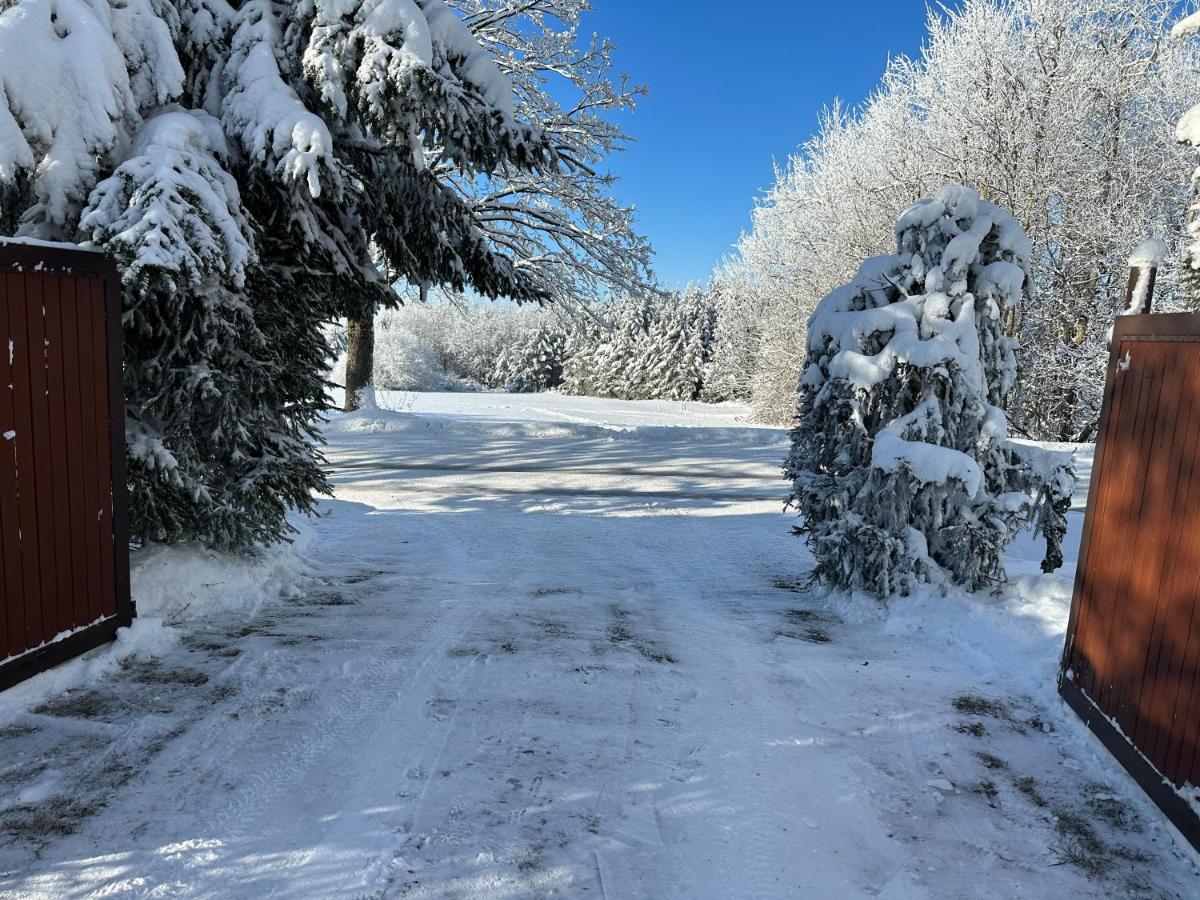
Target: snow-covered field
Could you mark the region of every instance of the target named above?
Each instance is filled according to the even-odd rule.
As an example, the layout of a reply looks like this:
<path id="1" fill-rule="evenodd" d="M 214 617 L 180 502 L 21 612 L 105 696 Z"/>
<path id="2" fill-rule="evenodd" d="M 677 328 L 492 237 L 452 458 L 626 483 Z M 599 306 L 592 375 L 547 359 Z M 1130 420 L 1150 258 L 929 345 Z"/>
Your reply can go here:
<path id="1" fill-rule="evenodd" d="M 1197 870 L 1149 804 L 1057 700 L 1053 681 L 1070 597 L 1067 575 L 1040 577 L 1032 540 L 1013 549 L 1011 586 L 998 597 L 924 596 L 890 603 L 831 601 L 805 586 L 808 558 L 781 510 L 783 431 L 751 427 L 740 407 L 600 401 L 558 396 L 382 395 L 383 411 L 335 418 L 327 429 L 337 492 L 306 539 L 307 585 L 282 561 L 229 569 L 196 552 L 158 552 L 136 564 L 141 607 L 167 620 L 143 619 L 132 638 L 0 697 L 0 896 L 585 897 L 630 898 L 1195 896 Z M 1074 513 L 1069 551 L 1074 556 L 1082 517 Z"/>

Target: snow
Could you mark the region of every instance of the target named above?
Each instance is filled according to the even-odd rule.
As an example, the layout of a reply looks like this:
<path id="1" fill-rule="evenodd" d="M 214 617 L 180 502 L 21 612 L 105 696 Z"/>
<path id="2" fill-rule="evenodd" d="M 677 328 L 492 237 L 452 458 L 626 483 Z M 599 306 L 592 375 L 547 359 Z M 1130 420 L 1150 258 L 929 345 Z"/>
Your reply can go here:
<path id="1" fill-rule="evenodd" d="M 28 237 L 0 236 L 0 246 L 12 245 L 76 251 L 101 252 L 96 248 L 68 242 L 44 240 Z"/>
<path id="2" fill-rule="evenodd" d="M 1151 267 L 1158 268 L 1164 263 L 1169 251 L 1165 243 L 1159 239 L 1153 238 L 1144 241 L 1135 248 L 1128 259 L 1128 263 L 1131 268 Z"/>
<path id="3" fill-rule="evenodd" d="M 319 116 L 309 111 L 293 89 L 282 77 L 274 48 L 279 45 L 278 25 L 271 15 L 252 16 L 253 7 L 248 7 L 236 30 L 231 55 L 224 74 L 230 86 L 221 103 L 221 118 L 229 135 L 237 135 L 241 144 L 256 162 L 295 181 L 303 183 L 313 198 L 321 197 L 321 177 L 325 161 L 333 152 L 333 140 L 328 126 Z"/>
<path id="4" fill-rule="evenodd" d="M 877 469 L 894 472 L 902 467 L 921 484 L 943 484 L 952 478 L 960 482 L 964 487 L 967 497 L 972 498 L 976 496 L 983 482 L 983 473 L 978 463 L 965 453 L 949 448 L 918 441 L 907 441 L 894 431 L 886 429 L 877 436 L 872 449 L 872 466 Z"/>
<path id="5" fill-rule="evenodd" d="M 109 25 L 98 18 L 96 9 L 108 9 L 108 4 L 93 6 L 81 0 L 23 0 L 0 11 L 0 95 L 6 102 L 0 104 L 0 182 L 11 183 L 18 171 L 36 169 L 35 190 L 39 209 L 51 225 L 64 226 L 72 211 L 72 201 L 91 187 L 101 159 L 121 138 L 121 124 L 135 114 L 135 102 L 128 80 L 124 57 L 114 41 Z"/>
<path id="6" fill-rule="evenodd" d="M 1179 142 L 1188 144 L 1194 147 L 1200 147 L 1200 104 L 1188 110 L 1180 119 L 1176 127 L 1176 137 Z"/>
<path id="7" fill-rule="evenodd" d="M 152 545 L 133 552 L 131 560 L 131 591 L 138 615 L 131 627 L 118 630 L 116 643 L 90 652 L 80 659 L 37 676 L 0 695 L 0 725 L 59 694 L 93 684 L 136 659 L 153 659 L 171 650 L 182 636 L 177 626 L 227 611 L 249 616 L 268 603 L 297 595 L 311 584 L 312 570 L 306 558 L 314 546 L 316 533 L 306 521 L 295 519 L 292 523 L 299 532 L 295 542 L 284 548 L 247 559 L 223 557 L 198 546 L 171 547 Z M 64 639 L 75 632 L 67 631 L 55 636 L 50 643 Z"/>
<path id="8" fill-rule="evenodd" d="M 123 660 L 140 657 L 152 658 L 166 654 L 174 647 L 179 637 L 176 631 L 165 626 L 160 619 L 146 618 L 135 620 L 132 626 L 118 630 L 115 643 L 95 650 L 71 662 L 35 676 L 0 694 L 0 728 L 28 717 L 29 711 L 53 698 L 67 695 L 71 692 L 103 681 L 120 669 Z M 4 876 L 0 872 L 0 884 Z M 67 636 L 59 635 L 54 640 Z"/>
<path id="9" fill-rule="evenodd" d="M 442 0 L 421 0 L 421 7 L 433 38 L 447 56 L 458 61 L 462 77 L 479 91 L 490 107 L 500 112 L 509 123 L 514 119 L 515 109 L 512 84 L 499 68 L 490 54 L 482 49 L 462 19 Z"/>
<path id="10" fill-rule="evenodd" d="M 1131 293 L 1127 308 L 1123 311 L 1122 315 L 1138 315 L 1145 309 L 1151 284 L 1151 271 L 1161 267 L 1168 253 L 1168 247 L 1159 239 L 1148 239 L 1135 248 L 1128 261 L 1130 267 L 1138 271 L 1139 277 Z"/>
<path id="11" fill-rule="evenodd" d="M 292 523 L 299 531 L 296 541 L 281 549 L 245 559 L 225 557 L 199 546 L 172 547 L 157 545 L 146 547 L 134 554 L 131 567 L 131 585 L 139 617 L 157 619 L 173 624 L 205 618 L 224 611 L 252 614 L 267 603 L 300 594 L 311 580 L 312 571 L 305 560 L 315 544 L 315 532 L 309 523 L 296 519 Z"/>
<path id="12" fill-rule="evenodd" d="M 1071 596 L 1069 575 L 1040 576 L 1040 542 L 1024 536 L 1009 549 L 1010 584 L 998 595 L 946 596 L 934 588 L 885 604 L 827 596 L 804 584 L 811 563 L 780 507 L 784 431 L 748 425 L 743 407 L 609 401 L 551 395 L 379 393 L 376 411 L 332 418 L 326 430 L 336 489 L 303 546 L 254 574 L 193 551 L 141 550 L 133 578 L 143 612 L 139 652 L 100 651 L 0 696 L 0 894 L 9 897 L 102 895 L 285 896 L 765 898 L 807 896 L 904 898 L 1193 894 L 1197 868 L 1137 788 L 1057 698 L 1054 681 Z M 1078 817 L 1094 823 L 1108 870 L 1094 878 L 1061 860 Z M 1077 554 L 1084 498 L 1080 487 L 1070 521 L 1067 557 Z M 1092 812 L 1115 801 L 1125 827 Z M 1081 486 L 1091 459 L 1086 446 L 1080 453 Z"/>
<path id="13" fill-rule="evenodd" d="M 236 181 L 215 161 L 229 152 L 217 121 L 205 112 L 169 109 L 148 118 L 134 140 L 129 158 L 93 190 L 79 227 L 123 259 L 125 281 L 137 284 L 146 267 L 187 274 L 191 288 L 200 288 L 203 272 L 222 272 L 235 287 L 244 284 L 245 268 L 255 257 L 248 237 L 251 227 L 241 211 L 241 200 Z"/>
<path id="14" fill-rule="evenodd" d="M 1172 38 L 1179 39 L 1191 37 L 1200 32 L 1200 11 L 1191 14 L 1183 18 L 1172 27 L 1171 32 Z"/>
<path id="15" fill-rule="evenodd" d="M 1135 315 L 1142 314 L 1150 291 L 1151 268 L 1140 268 L 1138 279 L 1131 292 L 1127 307 L 1122 311 L 1121 315 Z"/>

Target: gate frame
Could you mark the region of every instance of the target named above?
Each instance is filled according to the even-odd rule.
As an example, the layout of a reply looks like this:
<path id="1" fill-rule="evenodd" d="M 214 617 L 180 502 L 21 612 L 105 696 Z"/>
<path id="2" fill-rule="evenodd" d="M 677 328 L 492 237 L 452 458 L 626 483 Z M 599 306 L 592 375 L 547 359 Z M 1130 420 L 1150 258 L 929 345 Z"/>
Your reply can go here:
<path id="1" fill-rule="evenodd" d="M 30 649 L 0 665 L 0 691 L 113 640 L 118 629 L 129 626 L 136 615 L 130 588 L 129 523 L 126 470 L 125 405 L 123 382 L 122 286 L 114 261 L 102 252 L 64 244 L 0 238 L 0 272 L 16 270 L 24 274 L 40 273 L 99 277 L 104 283 L 108 386 L 108 416 L 111 462 L 111 483 L 115 586 L 117 613 L 94 624 L 82 626 L 65 638 Z"/>
<path id="2" fill-rule="evenodd" d="M 1095 498 L 1099 497 L 1099 481 L 1103 466 L 1106 439 L 1123 341 L 1141 339 L 1151 342 L 1200 342 L 1200 314 L 1178 313 L 1174 314 L 1146 314 L 1117 316 L 1114 326 L 1103 401 L 1101 410 L 1078 561 L 1075 575 L 1070 615 L 1059 674 L 1059 692 L 1063 699 L 1166 816 L 1178 831 L 1196 850 L 1200 852 L 1200 816 L 1179 794 L 1172 783 L 1149 761 L 1113 720 L 1067 675 L 1074 646 L 1094 522 Z"/>

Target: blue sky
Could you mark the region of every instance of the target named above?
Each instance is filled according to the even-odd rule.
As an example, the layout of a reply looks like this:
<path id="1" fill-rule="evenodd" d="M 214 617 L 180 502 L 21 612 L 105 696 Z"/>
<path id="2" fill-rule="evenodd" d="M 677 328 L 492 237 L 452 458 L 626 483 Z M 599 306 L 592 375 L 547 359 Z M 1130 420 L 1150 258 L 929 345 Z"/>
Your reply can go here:
<path id="1" fill-rule="evenodd" d="M 889 55 L 917 53 L 924 34 L 925 0 L 821 0 L 761 0 L 741 4 L 724 0 L 593 0 L 593 12 L 585 17 L 582 30 L 607 35 L 619 46 L 615 67 L 651 89 L 637 111 L 621 120 L 636 142 L 612 160 L 610 169 L 622 179 L 615 191 L 623 202 L 637 205 L 639 226 L 656 247 L 656 273 L 668 285 L 704 280 L 747 225 L 754 197 L 772 182 L 773 161 L 783 162 L 816 128 L 820 110 L 838 97 L 855 104 L 868 94 L 883 72 Z"/>

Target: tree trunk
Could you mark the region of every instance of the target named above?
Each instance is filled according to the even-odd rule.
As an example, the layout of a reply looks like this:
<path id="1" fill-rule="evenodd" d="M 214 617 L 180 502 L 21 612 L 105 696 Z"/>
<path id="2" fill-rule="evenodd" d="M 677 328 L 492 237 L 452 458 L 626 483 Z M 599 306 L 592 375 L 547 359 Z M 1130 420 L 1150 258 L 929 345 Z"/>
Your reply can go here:
<path id="1" fill-rule="evenodd" d="M 349 318 L 348 323 L 348 340 L 345 382 L 345 394 L 344 411 L 351 412 L 360 409 L 361 393 L 370 383 L 372 378 L 374 357 L 374 314 L 373 309 L 361 318 Z"/>

